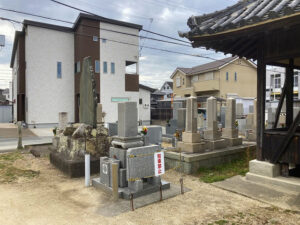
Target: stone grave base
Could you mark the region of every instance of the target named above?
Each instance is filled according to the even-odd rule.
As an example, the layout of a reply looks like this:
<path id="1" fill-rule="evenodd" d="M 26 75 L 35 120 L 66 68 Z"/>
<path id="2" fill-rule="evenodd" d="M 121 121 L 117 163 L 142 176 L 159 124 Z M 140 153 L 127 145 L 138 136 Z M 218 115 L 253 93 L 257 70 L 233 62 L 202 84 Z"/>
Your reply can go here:
<path id="1" fill-rule="evenodd" d="M 227 143 L 228 142 L 224 139 L 221 139 L 217 140 L 210 140 L 208 141 L 206 140 L 208 147 L 211 150 L 223 149 L 226 148 L 228 146 Z"/>
<path id="2" fill-rule="evenodd" d="M 242 138 L 225 138 L 225 137 L 223 138 L 227 141 L 227 145 L 231 147 L 231 146 L 235 146 L 242 145 L 242 140 L 243 142 Z"/>
<path id="3" fill-rule="evenodd" d="M 248 151 L 252 153 L 256 151 L 256 145 L 247 143 L 239 146 L 229 147 L 222 149 L 212 151 L 208 151 L 203 153 L 181 153 L 181 161 L 179 152 L 165 152 L 165 162 L 166 170 L 173 168 L 178 167 L 177 171 L 182 172 L 186 174 L 192 174 L 197 172 L 199 168 L 210 168 L 223 163 L 227 163 L 240 158 Z M 179 167 L 181 164 L 182 168 Z"/>
<path id="4" fill-rule="evenodd" d="M 85 175 L 85 158 L 73 160 L 68 159 L 65 155 L 55 152 L 51 152 L 50 155 L 50 163 L 52 164 L 58 169 L 71 178 L 75 178 L 82 177 Z M 90 161 L 90 173 L 93 174 L 99 173 L 100 167 L 100 160 L 97 156 L 97 158 L 91 156 Z"/>
<path id="5" fill-rule="evenodd" d="M 201 134 L 199 133 L 183 132 L 182 135 L 182 140 L 183 142 L 194 143 L 200 143 L 201 141 Z"/>
<path id="6" fill-rule="evenodd" d="M 206 149 L 208 149 L 208 146 L 206 142 L 193 143 L 183 142 L 178 142 L 177 144 L 177 148 L 181 148 L 182 152 L 193 153 L 200 153 L 205 152 Z"/>
<path id="7" fill-rule="evenodd" d="M 119 197 L 125 199 L 129 200 L 130 198 L 130 196 L 132 193 L 134 198 L 146 195 L 160 191 L 160 186 L 158 185 L 151 185 L 147 183 L 144 183 L 143 185 L 143 189 L 137 192 L 133 192 L 132 190 L 127 187 L 123 188 L 119 188 Z M 99 188 L 111 194 L 112 194 L 112 188 L 107 186 L 101 182 L 100 178 L 94 178 L 92 181 L 92 185 L 97 188 Z M 170 183 L 163 180 L 162 181 L 162 188 L 163 190 L 170 189 Z"/>

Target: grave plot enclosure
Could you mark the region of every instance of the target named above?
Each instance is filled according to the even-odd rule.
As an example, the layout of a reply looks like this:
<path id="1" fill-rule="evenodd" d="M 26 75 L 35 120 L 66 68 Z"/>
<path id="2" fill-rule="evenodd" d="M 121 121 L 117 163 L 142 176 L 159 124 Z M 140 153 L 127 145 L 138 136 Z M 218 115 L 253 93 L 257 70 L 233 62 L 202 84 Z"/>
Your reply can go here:
<path id="1" fill-rule="evenodd" d="M 188 21 L 188 25 L 191 30 L 186 33 L 180 33 L 181 36 L 189 39 L 192 43 L 193 47 L 204 47 L 218 51 L 257 61 L 257 159 L 263 161 L 269 161 L 273 163 L 300 165 L 300 143 L 299 139 L 300 133 L 299 125 L 300 119 L 300 114 L 293 116 L 293 107 L 294 103 L 293 94 L 293 73 L 294 69 L 300 69 L 300 1 L 293 0 L 281 1 L 258 1 L 250 0 L 248 1 L 240 1 L 236 4 L 223 10 L 202 16 L 190 17 Z M 267 65 L 280 66 L 286 68 L 286 79 L 284 87 L 276 114 L 275 123 L 272 129 L 265 129 L 266 75 L 266 71 Z M 284 104 L 284 97 L 286 100 L 286 125 L 282 128 L 277 128 L 277 124 L 282 105 Z"/>

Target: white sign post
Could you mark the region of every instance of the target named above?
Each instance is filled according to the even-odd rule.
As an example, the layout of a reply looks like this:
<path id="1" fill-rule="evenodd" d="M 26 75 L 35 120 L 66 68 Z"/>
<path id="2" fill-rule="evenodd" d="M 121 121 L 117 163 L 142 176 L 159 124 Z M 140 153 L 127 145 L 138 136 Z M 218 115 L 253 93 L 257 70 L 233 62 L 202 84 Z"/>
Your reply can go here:
<path id="1" fill-rule="evenodd" d="M 155 176 L 157 176 L 161 175 L 165 173 L 165 169 L 164 156 L 164 152 L 156 152 L 154 155 L 154 162 L 155 172 Z"/>

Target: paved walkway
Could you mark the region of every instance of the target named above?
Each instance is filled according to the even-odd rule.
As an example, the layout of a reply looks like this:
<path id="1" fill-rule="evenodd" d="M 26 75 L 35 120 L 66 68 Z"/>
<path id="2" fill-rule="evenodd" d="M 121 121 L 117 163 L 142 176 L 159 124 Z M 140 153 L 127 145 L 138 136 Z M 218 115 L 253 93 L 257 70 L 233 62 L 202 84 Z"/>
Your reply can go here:
<path id="1" fill-rule="evenodd" d="M 274 185 L 263 184 L 249 181 L 245 177 L 239 176 L 233 177 L 220 182 L 213 183 L 212 185 L 217 187 L 249 197 L 281 208 L 292 210 L 300 212 L 300 192 L 295 192 L 291 191 L 286 188 L 282 188 Z"/>
<path id="2" fill-rule="evenodd" d="M 52 130 L 51 128 L 34 128 L 30 129 L 25 128 L 22 130 L 23 142 L 23 146 L 30 145 L 45 144 L 52 143 L 52 139 L 53 135 Z M 0 152 L 3 152 L 15 150 L 17 146 L 18 140 L 18 136 L 17 127 L 15 124 L 9 123 L 11 124 L 0 123 Z"/>

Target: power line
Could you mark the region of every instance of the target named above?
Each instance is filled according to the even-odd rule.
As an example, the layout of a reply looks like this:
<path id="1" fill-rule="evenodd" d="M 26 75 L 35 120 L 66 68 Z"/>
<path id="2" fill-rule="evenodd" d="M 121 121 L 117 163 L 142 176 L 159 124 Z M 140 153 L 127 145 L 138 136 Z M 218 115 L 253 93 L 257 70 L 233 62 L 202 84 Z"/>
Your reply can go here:
<path id="1" fill-rule="evenodd" d="M 91 15 L 98 16 L 100 16 L 93 13 L 89 12 L 85 10 L 80 9 L 69 5 L 55 0 L 49 0 L 51 1 L 64 6 L 67 7 L 83 12 L 85 12 Z M 191 42 L 183 41 L 183 40 L 172 37 L 165 35 L 153 32 L 143 29 L 142 29 L 143 31 L 151 33 L 157 35 L 161 36 L 175 40 L 185 43 L 191 44 L 189 43 Z"/>
<path id="2" fill-rule="evenodd" d="M 99 30 L 102 30 L 116 33 L 121 34 L 138 37 L 143 39 L 147 39 L 155 41 L 168 43 L 171 44 L 183 46 L 193 48 L 188 41 L 189 45 L 185 44 L 178 43 L 170 41 L 160 39 L 144 36 L 134 34 L 123 32 L 113 30 L 109 29 L 102 28 L 95 26 L 84 24 L 80 24 L 83 26 L 88 27 L 95 28 Z M 45 19 L 52 20 L 60 22 L 62 22 L 74 25 L 74 23 L 72 22 L 54 18 L 50 17 L 42 16 L 36 14 L 30 13 L 14 10 L 4 8 L 0 8 L 0 10 L 8 11 L 21 14 L 38 17 Z M 14 22 L 18 22 L 20 21 L 12 20 L 10 21 Z"/>

